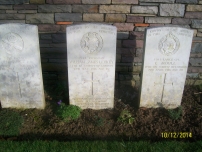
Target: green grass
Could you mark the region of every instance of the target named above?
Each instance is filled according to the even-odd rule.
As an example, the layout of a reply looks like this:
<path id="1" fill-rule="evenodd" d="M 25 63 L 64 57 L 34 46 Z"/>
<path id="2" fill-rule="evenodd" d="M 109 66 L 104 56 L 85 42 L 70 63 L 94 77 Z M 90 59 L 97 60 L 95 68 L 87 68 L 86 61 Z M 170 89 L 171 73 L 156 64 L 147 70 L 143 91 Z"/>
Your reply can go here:
<path id="1" fill-rule="evenodd" d="M 5 136 L 15 136 L 19 134 L 19 131 L 22 125 L 23 121 L 23 119 L 18 112 L 13 111 L 9 109 L 4 109 L 0 111 L 0 135 Z"/>
<path id="2" fill-rule="evenodd" d="M 56 112 L 56 115 L 64 120 L 64 121 L 69 122 L 69 121 L 78 119 L 80 117 L 82 109 L 80 107 L 73 105 L 66 105 L 63 103 L 61 103 L 58 108 Z"/>
<path id="3" fill-rule="evenodd" d="M 3 152 L 163 152 L 161 151 L 168 152 L 200 152 L 202 151 L 202 141 L 192 142 L 194 143 L 184 142 L 178 142 L 174 141 L 168 142 L 169 141 L 160 142 L 156 142 L 152 143 L 143 141 L 136 142 L 132 142 L 104 141 L 78 141 L 66 142 L 50 141 L 52 142 L 44 141 L 32 141 L 34 142 L 28 141 L 19 142 L 9 141 L 1 141 L 0 144 L 0 151 Z"/>

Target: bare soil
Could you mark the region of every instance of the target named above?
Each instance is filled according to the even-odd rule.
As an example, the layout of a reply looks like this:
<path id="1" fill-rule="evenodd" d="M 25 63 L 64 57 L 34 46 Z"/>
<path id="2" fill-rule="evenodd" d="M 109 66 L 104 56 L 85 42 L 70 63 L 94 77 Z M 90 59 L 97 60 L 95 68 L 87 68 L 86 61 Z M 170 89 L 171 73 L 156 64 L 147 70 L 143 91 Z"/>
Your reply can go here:
<path id="1" fill-rule="evenodd" d="M 79 119 L 67 123 L 63 121 L 55 115 L 55 110 L 58 106 L 57 102 L 61 99 L 68 104 L 67 96 L 65 96 L 64 91 L 56 94 L 54 89 L 47 94 L 46 95 L 46 106 L 45 110 L 29 109 L 19 111 L 25 120 L 19 136 L 15 137 L 0 137 L 2 138 L 12 140 L 56 140 L 60 141 L 79 140 L 127 140 L 134 141 L 145 140 L 154 141 L 171 140 L 194 141 L 202 139 L 202 104 L 199 99 L 199 95 L 194 95 L 194 93 L 198 91 L 192 86 L 185 86 L 182 101 L 182 113 L 180 118 L 176 120 L 172 119 L 169 115 L 168 110 L 161 108 L 138 108 L 138 100 L 139 90 L 125 85 L 120 85 L 115 87 L 115 105 L 114 109 L 97 110 L 87 109 L 83 110 Z M 123 123 L 117 120 L 122 110 L 129 110 L 135 119 L 132 124 Z M 176 138 L 162 138 L 162 132 L 172 132 L 170 133 L 187 132 L 192 133 L 192 137 L 186 138 L 188 137 L 180 138 L 179 136 Z"/>

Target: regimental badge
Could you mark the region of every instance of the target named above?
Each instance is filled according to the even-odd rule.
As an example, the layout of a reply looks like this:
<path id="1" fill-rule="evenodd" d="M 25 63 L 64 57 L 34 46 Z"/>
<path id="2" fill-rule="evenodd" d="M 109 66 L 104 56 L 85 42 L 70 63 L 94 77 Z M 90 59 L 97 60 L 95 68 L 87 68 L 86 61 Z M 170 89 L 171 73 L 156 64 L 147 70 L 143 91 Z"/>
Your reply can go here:
<path id="1" fill-rule="evenodd" d="M 169 32 L 167 35 L 162 38 L 161 39 L 158 46 L 160 52 L 164 55 L 169 56 L 175 54 L 178 50 L 180 46 L 180 44 L 179 40 L 176 36 L 171 33 L 173 32 Z"/>
<path id="2" fill-rule="evenodd" d="M 84 34 L 81 40 L 80 44 L 83 51 L 88 54 L 98 53 L 102 48 L 103 46 L 103 42 L 102 38 L 98 33 L 94 32 L 89 32 L 85 34 Z"/>
<path id="3" fill-rule="evenodd" d="M 12 33 L 8 33 L 5 35 L 4 36 L 1 41 L 2 41 L 2 47 L 5 49 L 8 56 L 12 56 L 13 53 L 17 52 L 22 51 L 24 47 L 24 43 L 22 39 L 18 34 L 14 33 L 10 32 Z"/>

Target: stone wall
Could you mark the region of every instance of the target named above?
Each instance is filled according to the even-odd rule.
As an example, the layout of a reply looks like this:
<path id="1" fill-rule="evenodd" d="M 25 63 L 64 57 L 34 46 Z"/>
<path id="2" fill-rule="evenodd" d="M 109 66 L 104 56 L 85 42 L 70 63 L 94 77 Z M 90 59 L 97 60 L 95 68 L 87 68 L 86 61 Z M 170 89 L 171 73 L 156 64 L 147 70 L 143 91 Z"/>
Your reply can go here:
<path id="1" fill-rule="evenodd" d="M 57 80 L 67 80 L 67 60 L 65 31 L 67 25 L 89 22 L 94 22 L 111 24 L 117 27 L 118 31 L 117 41 L 116 72 L 116 82 L 127 84 L 131 84 L 134 86 L 139 86 L 140 82 L 140 76 L 142 60 L 144 29 L 148 27 L 161 26 L 179 26 L 194 29 L 194 35 L 187 76 L 187 83 L 202 84 L 202 0 L 119 0 L 49 0 L 0 0 L 0 24 L 5 23 L 21 23 L 34 24 L 38 25 L 40 40 L 40 45 L 42 65 L 44 81 L 45 84 L 53 83 Z M 196 80 L 192 78 L 196 76 Z"/>

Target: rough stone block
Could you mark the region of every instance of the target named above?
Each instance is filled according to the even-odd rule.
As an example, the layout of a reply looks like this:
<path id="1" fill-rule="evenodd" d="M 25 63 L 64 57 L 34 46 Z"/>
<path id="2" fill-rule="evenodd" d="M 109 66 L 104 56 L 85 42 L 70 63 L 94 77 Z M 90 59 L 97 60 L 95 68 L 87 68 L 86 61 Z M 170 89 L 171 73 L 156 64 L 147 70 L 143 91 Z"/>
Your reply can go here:
<path id="1" fill-rule="evenodd" d="M 144 39 L 144 32 L 130 31 L 129 38 L 130 39 Z"/>
<path id="2" fill-rule="evenodd" d="M 81 4 L 81 0 L 46 0 L 46 3 L 49 4 Z"/>
<path id="3" fill-rule="evenodd" d="M 17 13 L 17 10 L 6 10 L 6 13 L 10 14 L 14 14 Z M 3 9 L 3 11 L 4 11 L 4 10 Z"/>
<path id="4" fill-rule="evenodd" d="M 132 7 L 131 13 L 142 14 L 157 14 L 158 12 L 158 7 L 156 6 L 132 6 Z"/>
<path id="5" fill-rule="evenodd" d="M 98 13 L 98 5 L 73 5 L 72 8 L 72 12 L 75 13 L 86 13 L 84 12 L 89 13 Z"/>
<path id="6" fill-rule="evenodd" d="M 146 28 L 147 27 L 135 27 L 135 31 L 142 32 L 144 32 Z"/>
<path id="7" fill-rule="evenodd" d="M 94 14 L 90 13 L 92 14 L 83 14 L 83 21 L 97 22 L 103 22 L 104 20 L 104 14 L 100 14 L 96 13 L 98 14 Z"/>
<path id="8" fill-rule="evenodd" d="M 193 19 L 192 22 L 191 27 L 194 28 L 202 28 L 202 20 L 197 20 Z"/>
<path id="9" fill-rule="evenodd" d="M 133 24 L 137 27 L 148 27 L 149 25 L 150 24 L 140 23 L 135 23 L 137 24 Z"/>
<path id="10" fill-rule="evenodd" d="M 6 4 L 22 4 L 29 3 L 29 0 L 1 0 L 0 3 L 0 5 L 4 4 L 8 5 Z"/>
<path id="11" fill-rule="evenodd" d="M 111 4 L 111 0 L 104 0 L 100 1 L 96 0 L 82 0 L 82 4 Z"/>
<path id="12" fill-rule="evenodd" d="M 202 58 L 190 58 L 189 60 L 189 64 L 192 66 L 202 66 Z"/>
<path id="13" fill-rule="evenodd" d="M 82 14 L 80 13 L 55 13 L 55 21 L 82 21 Z"/>
<path id="14" fill-rule="evenodd" d="M 192 46 L 191 53 L 202 53 L 202 43 L 193 43 Z"/>
<path id="15" fill-rule="evenodd" d="M 187 24 L 191 24 L 191 20 L 190 19 L 180 18 L 173 18 L 172 20 L 172 24 L 183 24 L 181 25 Z"/>
<path id="16" fill-rule="evenodd" d="M 195 12 L 200 11 L 198 12 L 202 11 L 202 6 L 200 5 L 189 5 L 186 7 L 186 11 L 193 11 Z"/>
<path id="17" fill-rule="evenodd" d="M 145 17 L 145 23 L 171 23 L 171 18 L 167 17 L 168 18 L 160 17 Z"/>
<path id="18" fill-rule="evenodd" d="M 25 23 L 25 20 L 0 20 L 0 24 L 11 23 Z"/>
<path id="19" fill-rule="evenodd" d="M 136 48 L 143 48 L 144 43 L 143 40 L 136 40 Z"/>
<path id="20" fill-rule="evenodd" d="M 131 23 L 114 23 L 113 25 L 117 27 L 117 31 L 133 31 L 134 27 L 135 26 Z"/>
<path id="21" fill-rule="evenodd" d="M 126 15 L 124 14 L 106 14 L 105 21 L 108 22 L 125 22 L 126 18 Z"/>
<path id="22" fill-rule="evenodd" d="M 25 4 L 23 5 L 14 5 L 14 10 L 36 10 L 37 9 L 37 5 L 29 5 Z"/>
<path id="23" fill-rule="evenodd" d="M 117 35 L 117 39 L 128 39 L 129 33 L 130 32 L 118 32 Z"/>
<path id="24" fill-rule="evenodd" d="M 100 9 L 99 12 L 102 13 L 130 13 L 130 6 L 128 5 L 100 5 Z"/>
<path id="25" fill-rule="evenodd" d="M 202 19 L 202 12 L 186 12 L 185 14 L 185 18 L 199 19 Z M 201 7 L 202 7 L 202 6 L 201 5 Z"/>
<path id="26" fill-rule="evenodd" d="M 197 4 L 198 2 L 198 0 L 176 0 L 176 3 L 180 3 L 193 4 Z"/>
<path id="27" fill-rule="evenodd" d="M 39 13 L 37 14 L 27 14 L 26 17 L 26 23 L 49 23 L 53 24 L 54 22 L 54 15 L 52 14 Z"/>
<path id="28" fill-rule="evenodd" d="M 122 43 L 123 47 L 130 48 L 135 48 L 136 46 L 136 41 L 134 40 L 123 40 L 123 45 Z"/>
<path id="29" fill-rule="evenodd" d="M 22 20 L 25 19 L 25 14 L 0 14 L 0 19 L 3 20 L 16 20 L 14 19 L 18 20 Z"/>
<path id="30" fill-rule="evenodd" d="M 138 16 L 127 15 L 127 19 L 126 22 L 140 23 L 143 23 L 144 19 L 144 17 Z"/>
<path id="31" fill-rule="evenodd" d="M 184 4 L 160 4 L 160 16 L 175 16 L 182 17 L 184 16 L 185 6 Z"/>
<path id="32" fill-rule="evenodd" d="M 66 12 L 70 13 L 71 11 L 71 5 L 38 5 L 38 12 L 48 13 L 61 12 Z"/>
<path id="33" fill-rule="evenodd" d="M 29 14 L 33 14 L 37 13 L 37 10 L 19 10 L 17 11 L 20 15 L 20 13 Z"/>
<path id="34" fill-rule="evenodd" d="M 13 9 L 13 6 L 11 5 L 0 5 L 0 10 L 8 10 Z"/>
<path id="35" fill-rule="evenodd" d="M 138 0 L 112 0 L 112 4 L 138 4 Z"/>
<path id="36" fill-rule="evenodd" d="M 45 0 L 30 0 L 30 4 L 45 4 Z"/>
<path id="37" fill-rule="evenodd" d="M 38 28 L 39 32 L 43 32 L 54 33 L 60 31 L 60 25 L 46 24 L 38 24 Z"/>
<path id="38" fill-rule="evenodd" d="M 174 3 L 176 1 L 174 0 L 139 0 L 139 2 L 147 2 L 151 3 L 155 2 L 162 3 L 160 2 L 165 3 Z"/>

